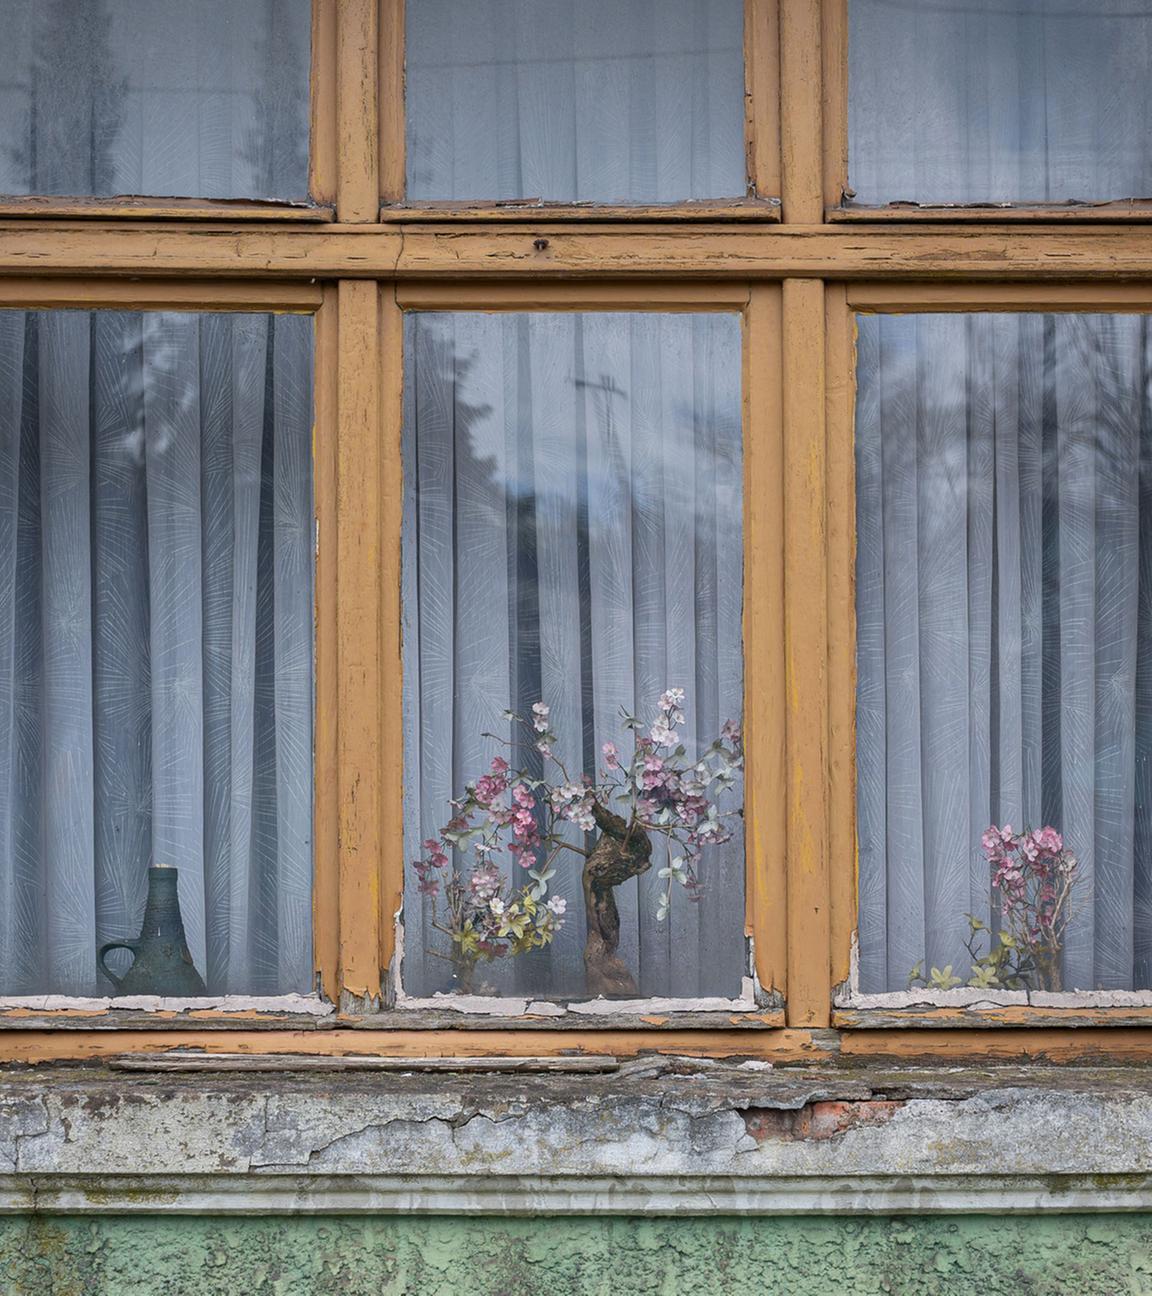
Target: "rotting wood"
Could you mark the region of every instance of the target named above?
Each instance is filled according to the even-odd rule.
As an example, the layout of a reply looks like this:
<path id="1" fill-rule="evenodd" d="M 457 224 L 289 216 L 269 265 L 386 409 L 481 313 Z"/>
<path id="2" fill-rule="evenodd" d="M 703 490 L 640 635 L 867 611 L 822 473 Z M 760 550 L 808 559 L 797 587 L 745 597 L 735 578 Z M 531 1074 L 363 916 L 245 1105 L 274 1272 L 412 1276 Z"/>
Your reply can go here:
<path id="1" fill-rule="evenodd" d="M 832 1026 L 845 1030 L 931 1029 L 936 1030 L 961 1026 L 971 1029 L 984 1029 L 1009 1027 L 1066 1028 L 1097 1027 L 1152 1027 L 1152 1008 L 1127 1008 L 1113 1007 L 1091 1008 L 1076 1007 L 1040 1008 L 1028 1005 L 988 1006 L 972 1005 L 968 1007 L 892 1009 L 877 1008 L 835 1009 L 832 1016 Z"/>

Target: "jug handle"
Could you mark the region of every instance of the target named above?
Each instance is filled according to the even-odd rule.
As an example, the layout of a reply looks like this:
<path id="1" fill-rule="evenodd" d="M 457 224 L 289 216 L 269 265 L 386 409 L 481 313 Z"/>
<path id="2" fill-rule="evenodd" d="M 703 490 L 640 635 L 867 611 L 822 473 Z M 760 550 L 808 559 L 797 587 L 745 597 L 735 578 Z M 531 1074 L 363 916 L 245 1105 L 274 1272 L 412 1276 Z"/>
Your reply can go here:
<path id="1" fill-rule="evenodd" d="M 98 952 L 98 961 L 100 968 L 117 990 L 121 987 L 122 978 L 114 974 L 106 964 L 105 959 L 108 952 L 117 949 L 127 949 L 135 956 L 138 951 L 138 941 L 111 941 L 101 946 Z"/>

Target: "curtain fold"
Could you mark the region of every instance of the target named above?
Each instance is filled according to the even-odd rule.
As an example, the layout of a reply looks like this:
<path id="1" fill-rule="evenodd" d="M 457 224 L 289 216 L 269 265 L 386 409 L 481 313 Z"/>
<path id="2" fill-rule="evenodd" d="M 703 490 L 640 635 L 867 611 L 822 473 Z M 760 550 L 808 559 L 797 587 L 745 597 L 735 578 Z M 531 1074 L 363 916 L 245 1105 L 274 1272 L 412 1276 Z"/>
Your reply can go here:
<path id="1" fill-rule="evenodd" d="M 311 322 L 303 317 L 0 311 L 0 994 L 107 994 L 112 987 L 96 970 L 99 944 L 139 935 L 149 861 L 178 866 L 182 910 L 190 951 L 211 992 L 266 993 L 310 989 L 312 667 Z"/>
<path id="2" fill-rule="evenodd" d="M 742 710 L 742 482 L 739 320 L 720 315 L 420 313 L 406 319 L 404 594 L 406 859 L 451 816 L 449 801 L 503 749 L 486 733 L 515 738 L 501 713 L 548 702 L 559 758 L 570 772 L 598 773 L 604 741 L 626 744 L 621 711 L 649 716 L 666 687 L 686 689 L 687 732 L 703 748 Z M 619 888 L 622 954 L 644 995 L 737 995 L 744 975 L 744 844 L 738 832 L 729 844 L 708 850 L 701 871 L 706 893 L 697 905 L 678 892 L 666 922 L 654 921 L 667 850 L 657 841 L 651 870 Z M 550 948 L 482 968 L 481 979 L 501 993 L 583 995 L 584 916 L 579 867 L 562 860 L 551 888 L 568 901 L 568 919 Z M 441 939 L 428 931 L 429 905 L 410 877 L 405 900 L 404 984 L 409 993 L 426 993 L 452 985 Z M 521 759 L 540 763 L 537 753 L 516 748 Z"/>
<path id="3" fill-rule="evenodd" d="M 662 203 L 697 198 L 742 197 L 746 191 L 743 128 L 744 81 L 742 0 L 451 0 L 409 0 L 406 19 L 407 190 L 409 199 L 532 199 L 613 203 Z"/>
<path id="4" fill-rule="evenodd" d="M 0 42 L 0 193 L 104 196 L 135 194 L 213 198 L 302 199 L 307 197 L 311 12 L 310 0 L 197 0 L 189 5 L 160 0 L 4 0 L 4 40 Z"/>
<path id="5" fill-rule="evenodd" d="M 1082 863 L 1075 914 L 1065 942 L 1063 980 L 1067 988 L 1141 989 L 1150 985 L 1149 747 L 1152 742 L 1149 593 L 1152 588 L 1152 504 L 1150 462 L 1152 353 L 1146 316 L 1003 314 L 860 318 L 857 423 L 858 791 L 861 989 L 901 990 L 916 963 L 968 972 L 966 913 L 987 923 L 994 918 L 989 872 L 979 842 L 988 823 L 1056 827 Z"/>
<path id="6" fill-rule="evenodd" d="M 1152 162 L 1143 143 L 1152 125 L 1152 97 L 1147 72 L 1152 60 L 1152 12 L 1145 0 L 1113 0 L 1097 5 L 1080 0 L 849 0 L 849 174 L 856 201 L 870 205 L 902 200 L 925 203 L 1058 202 L 1141 198 L 1152 194 Z"/>

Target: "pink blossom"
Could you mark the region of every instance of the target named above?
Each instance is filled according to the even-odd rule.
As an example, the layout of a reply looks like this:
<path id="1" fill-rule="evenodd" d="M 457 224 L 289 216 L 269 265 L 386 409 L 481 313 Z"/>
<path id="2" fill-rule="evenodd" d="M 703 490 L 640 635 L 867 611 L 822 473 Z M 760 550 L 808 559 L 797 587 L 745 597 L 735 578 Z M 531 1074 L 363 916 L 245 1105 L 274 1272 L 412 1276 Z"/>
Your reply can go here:
<path id="1" fill-rule="evenodd" d="M 602 752 L 606 766 L 610 769 L 616 770 L 620 768 L 618 751 L 615 744 L 611 742 L 605 742 L 602 746 Z"/>

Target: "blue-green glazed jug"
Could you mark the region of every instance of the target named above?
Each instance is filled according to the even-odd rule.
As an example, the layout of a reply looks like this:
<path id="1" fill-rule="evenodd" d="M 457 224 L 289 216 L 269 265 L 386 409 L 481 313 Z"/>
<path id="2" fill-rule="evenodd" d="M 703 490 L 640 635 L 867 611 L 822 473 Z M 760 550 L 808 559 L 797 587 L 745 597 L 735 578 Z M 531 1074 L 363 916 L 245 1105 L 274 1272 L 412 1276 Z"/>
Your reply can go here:
<path id="1" fill-rule="evenodd" d="M 161 865 L 148 867 L 148 888 L 142 929 L 139 938 L 133 941 L 111 941 L 101 946 L 98 952 L 99 967 L 112 983 L 117 995 L 146 995 L 172 997 L 202 996 L 207 993 L 205 984 L 196 969 L 186 941 L 178 895 L 178 868 Z M 132 965 L 120 978 L 110 970 L 105 961 L 107 952 L 124 948 L 134 954 Z"/>

